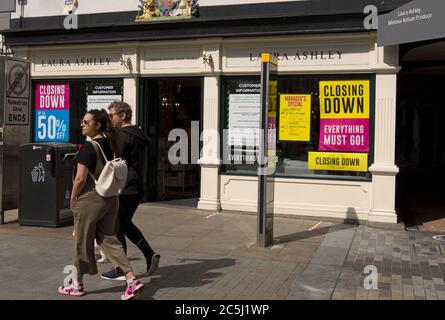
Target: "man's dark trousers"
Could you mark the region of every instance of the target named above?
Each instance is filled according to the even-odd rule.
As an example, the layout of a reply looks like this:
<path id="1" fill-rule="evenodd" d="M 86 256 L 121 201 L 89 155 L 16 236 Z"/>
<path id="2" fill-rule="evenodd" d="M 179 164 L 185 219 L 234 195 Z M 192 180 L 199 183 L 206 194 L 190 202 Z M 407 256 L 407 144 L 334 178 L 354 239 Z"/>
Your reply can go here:
<path id="1" fill-rule="evenodd" d="M 142 198 L 141 194 L 121 194 L 119 197 L 119 211 L 118 220 L 116 226 L 116 233 L 117 237 L 121 242 L 126 254 L 127 252 L 127 246 L 125 237 L 126 237 L 139 248 L 146 258 L 151 256 L 155 253 L 144 237 L 142 233 L 135 225 L 132 221 L 132 219 L 139 204 Z"/>

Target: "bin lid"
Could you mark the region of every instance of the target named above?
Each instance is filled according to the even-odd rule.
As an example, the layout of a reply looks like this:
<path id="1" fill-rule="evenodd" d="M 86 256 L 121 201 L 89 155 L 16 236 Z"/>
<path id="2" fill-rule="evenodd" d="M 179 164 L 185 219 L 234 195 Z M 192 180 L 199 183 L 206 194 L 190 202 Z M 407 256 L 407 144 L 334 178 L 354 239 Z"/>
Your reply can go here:
<path id="1" fill-rule="evenodd" d="M 19 150 L 24 151 L 47 151 L 53 149 L 65 149 L 63 148 L 72 149 L 77 149 L 77 147 L 75 144 L 63 143 L 59 143 L 50 142 L 46 143 L 33 143 L 23 144 L 19 146 Z"/>

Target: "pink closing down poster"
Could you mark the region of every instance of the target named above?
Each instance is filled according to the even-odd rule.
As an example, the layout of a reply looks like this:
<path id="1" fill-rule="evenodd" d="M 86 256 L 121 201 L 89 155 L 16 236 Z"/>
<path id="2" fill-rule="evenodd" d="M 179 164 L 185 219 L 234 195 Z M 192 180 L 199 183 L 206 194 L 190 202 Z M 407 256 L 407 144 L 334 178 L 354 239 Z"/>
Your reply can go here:
<path id="1" fill-rule="evenodd" d="M 69 84 L 40 84 L 36 86 L 36 110 L 70 110 L 70 101 Z"/>
<path id="2" fill-rule="evenodd" d="M 369 152 L 369 119 L 320 119 L 320 140 L 319 151 L 334 151 L 357 152 Z"/>

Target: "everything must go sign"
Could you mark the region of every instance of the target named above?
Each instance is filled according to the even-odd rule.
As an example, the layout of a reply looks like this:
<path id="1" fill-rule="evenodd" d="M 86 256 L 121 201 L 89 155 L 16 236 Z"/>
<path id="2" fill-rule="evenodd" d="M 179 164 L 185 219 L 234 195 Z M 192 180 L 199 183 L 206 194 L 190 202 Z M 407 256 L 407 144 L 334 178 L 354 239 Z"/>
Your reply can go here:
<path id="1" fill-rule="evenodd" d="M 320 142 L 319 140 L 320 151 L 366 152 L 369 152 L 369 126 L 370 104 L 370 85 L 369 80 L 359 80 L 355 81 L 320 81 Z"/>
<path id="2" fill-rule="evenodd" d="M 309 152 L 308 161 L 308 168 L 314 170 L 324 170 L 366 172 L 368 172 L 368 154 L 370 147 L 369 139 L 370 123 L 370 80 L 352 80 L 350 81 L 320 81 L 319 85 L 320 95 L 320 130 L 319 151 L 329 151 L 327 152 Z"/>

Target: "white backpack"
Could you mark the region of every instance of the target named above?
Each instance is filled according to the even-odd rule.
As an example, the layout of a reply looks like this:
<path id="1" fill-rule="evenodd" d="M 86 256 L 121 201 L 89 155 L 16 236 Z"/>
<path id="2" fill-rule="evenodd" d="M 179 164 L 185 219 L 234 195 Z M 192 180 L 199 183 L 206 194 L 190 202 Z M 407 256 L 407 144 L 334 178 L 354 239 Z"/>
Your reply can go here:
<path id="1" fill-rule="evenodd" d="M 91 176 L 95 183 L 95 188 L 98 194 L 103 197 L 108 197 L 117 196 L 121 193 L 125 186 L 128 172 L 126 161 L 121 158 L 116 158 L 110 161 L 109 162 L 99 143 L 93 140 L 89 141 L 92 143 L 96 150 L 97 156 L 97 161 L 99 161 L 99 156 L 98 149 L 100 150 L 106 162 L 102 171 L 100 174 L 98 179 L 96 180 L 94 176 L 91 172 L 88 172 L 90 176 Z"/>

